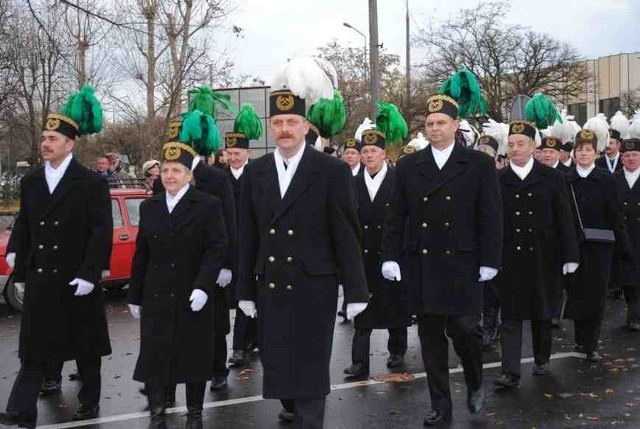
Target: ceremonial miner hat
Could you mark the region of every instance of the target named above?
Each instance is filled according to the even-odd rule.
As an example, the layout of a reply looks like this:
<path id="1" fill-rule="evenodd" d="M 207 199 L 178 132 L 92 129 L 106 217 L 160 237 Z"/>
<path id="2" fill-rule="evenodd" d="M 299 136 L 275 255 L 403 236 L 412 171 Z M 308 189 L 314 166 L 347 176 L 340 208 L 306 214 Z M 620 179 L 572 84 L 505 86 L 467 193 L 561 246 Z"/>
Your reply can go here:
<path id="1" fill-rule="evenodd" d="M 400 159 L 405 156 L 413 153 L 417 152 L 417 149 L 413 146 L 409 144 L 402 146 L 400 150 L 398 155 L 398 159 Z"/>
<path id="2" fill-rule="evenodd" d="M 552 136 L 547 136 L 549 137 L 544 137 L 541 141 L 541 145 L 538 147 L 541 149 L 553 149 L 559 151 L 561 150 L 562 144 L 559 138 Z"/>
<path id="3" fill-rule="evenodd" d="M 483 135 L 478 139 L 477 143 L 478 147 L 480 145 L 485 145 L 491 147 L 496 153 L 498 152 L 499 144 L 497 140 L 493 137 L 488 135 Z"/>
<path id="4" fill-rule="evenodd" d="M 360 142 L 354 138 L 348 138 L 344 141 L 343 146 L 343 153 L 348 149 L 354 149 L 360 152 L 362 146 Z"/>
<path id="5" fill-rule="evenodd" d="M 162 150 L 162 158 L 163 162 L 176 162 L 182 164 L 190 170 L 192 169 L 193 161 L 197 155 L 192 146 L 176 141 L 171 141 L 164 144 Z"/>
<path id="6" fill-rule="evenodd" d="M 258 116 L 252 104 L 248 103 L 243 103 L 239 112 L 235 119 L 233 132 L 225 133 L 225 144 L 226 148 L 250 149 L 250 140 L 257 140 L 263 135 L 263 127 L 261 119 Z"/>
<path id="7" fill-rule="evenodd" d="M 595 133 L 590 129 L 584 128 L 577 133 L 575 137 L 575 145 L 578 145 L 579 143 L 586 142 L 590 144 L 597 150 L 597 138 Z"/>
<path id="8" fill-rule="evenodd" d="M 67 100 L 60 113 L 61 114 L 49 114 L 44 124 L 43 131 L 54 131 L 59 133 L 74 141 L 78 136 L 91 134 L 99 132 L 102 128 L 103 122 L 102 109 L 99 100 L 95 97 L 94 90 L 90 85 L 84 85 L 77 93 L 73 93 Z"/>
<path id="9" fill-rule="evenodd" d="M 640 151 L 640 138 L 630 138 L 622 141 L 621 147 L 620 150 L 621 152 L 636 151 Z"/>

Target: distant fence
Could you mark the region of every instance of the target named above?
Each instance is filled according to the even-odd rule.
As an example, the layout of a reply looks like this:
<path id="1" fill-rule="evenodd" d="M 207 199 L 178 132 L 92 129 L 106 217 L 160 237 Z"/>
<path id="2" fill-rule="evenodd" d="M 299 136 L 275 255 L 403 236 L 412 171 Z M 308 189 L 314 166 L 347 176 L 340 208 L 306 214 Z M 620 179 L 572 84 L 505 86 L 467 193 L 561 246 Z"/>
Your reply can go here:
<path id="1" fill-rule="evenodd" d="M 0 180 L 0 202 L 6 203 L 11 201 L 18 200 L 20 196 L 20 181 L 17 179 L 11 179 L 7 180 Z"/>

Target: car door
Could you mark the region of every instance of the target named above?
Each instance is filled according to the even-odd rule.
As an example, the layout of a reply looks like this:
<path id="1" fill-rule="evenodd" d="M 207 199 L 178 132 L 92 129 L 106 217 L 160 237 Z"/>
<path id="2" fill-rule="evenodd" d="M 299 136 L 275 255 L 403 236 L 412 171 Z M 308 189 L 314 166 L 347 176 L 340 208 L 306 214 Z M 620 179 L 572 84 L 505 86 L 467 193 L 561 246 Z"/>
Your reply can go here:
<path id="1" fill-rule="evenodd" d="M 125 207 L 122 199 L 117 197 L 112 196 L 111 202 L 113 225 L 113 240 L 111 257 L 109 271 L 110 269 L 110 277 L 106 280 L 110 281 L 129 278 L 131 260 L 133 254 L 131 248 L 131 236 L 128 225 L 126 223 L 124 213 Z"/>
<path id="2" fill-rule="evenodd" d="M 123 268 L 123 273 L 128 277 L 130 276 L 132 260 L 135 250 L 135 244 L 137 236 L 140 216 L 140 205 L 148 196 L 131 196 L 123 198 L 124 206 L 124 212 L 126 216 L 125 222 L 127 223 L 129 232 L 129 239 L 125 245 L 127 246 L 127 252 L 130 256 L 127 263 Z"/>

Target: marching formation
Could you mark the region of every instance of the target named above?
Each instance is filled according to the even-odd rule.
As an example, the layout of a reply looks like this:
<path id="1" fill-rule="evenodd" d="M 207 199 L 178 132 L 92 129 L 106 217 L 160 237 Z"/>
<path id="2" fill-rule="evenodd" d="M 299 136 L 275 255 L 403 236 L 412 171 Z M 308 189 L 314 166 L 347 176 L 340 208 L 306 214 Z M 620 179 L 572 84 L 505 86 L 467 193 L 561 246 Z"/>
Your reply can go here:
<path id="1" fill-rule="evenodd" d="M 251 353 L 258 349 L 263 371 L 263 398 L 281 401 L 280 420 L 305 429 L 323 428 L 339 288 L 343 288 L 344 303 L 337 315 L 354 323 L 351 364 L 344 370 L 346 380 L 367 379 L 370 366 L 370 339 L 373 329 L 388 330 L 388 369 L 404 366 L 408 327 L 416 322 L 432 408 L 425 415 L 424 426 L 447 425 L 453 414 L 448 361 L 449 338 L 463 366 L 469 413 L 480 413 L 485 401 L 482 362 L 483 348 L 495 343 L 501 348 L 502 372 L 491 384 L 502 391 L 520 386 L 523 321 L 531 321 L 535 376 L 551 373 L 552 332 L 564 318 L 575 321 L 575 349 L 591 362 L 599 361 L 598 342 L 609 287 L 622 289 L 628 308 L 627 329 L 640 332 L 640 188 L 640 114 L 632 122 L 618 113 L 610 123 L 600 114 L 581 127 L 541 93 L 530 98 L 523 115 L 504 125 L 486 118 L 486 105 L 474 76 L 464 69 L 454 73 L 424 105 L 424 132 L 405 145 L 410 130 L 397 106 L 378 100 L 376 118 L 366 120 L 337 152 L 326 143 L 344 129 L 347 114 L 332 65 L 312 56 L 292 58 L 272 81 L 267 122 L 275 152 L 251 160 L 251 141 L 263 138 L 265 122 L 250 103 L 234 107 L 225 96 L 204 86 L 191 91 L 188 111 L 170 122 L 160 161 L 145 162 L 153 195 L 142 203 L 128 296 L 129 312 L 140 321 L 140 349 L 132 378 L 145 384 L 152 428 L 166 428 L 166 410 L 175 403 L 176 384 L 186 384 L 186 428 L 202 428 L 206 383 L 213 391 L 227 388 L 228 365 L 242 367 Z M 45 164 L 23 177 L 19 212 L 9 245 L 16 287 L 25 295 L 18 354 L 21 366 L 0 424 L 36 428 L 38 395 L 50 374 L 59 374 L 62 362 L 75 359 L 81 384 L 76 421 L 99 416 L 101 358 L 112 353 L 101 291 L 95 287 L 109 267 L 113 226 L 108 189 L 108 159 L 102 159 L 104 174 L 92 172 L 72 158 L 78 136 L 100 132 L 103 112 L 90 86 L 72 95 L 60 114 L 49 114 L 42 130 L 41 156 Z M 216 118 L 222 109 L 235 117 L 233 130 L 221 136 Z M 224 170 L 206 164 L 224 146 L 229 164 Z M 236 308 L 230 358 L 226 336 L 231 333 L 230 310 Z"/>

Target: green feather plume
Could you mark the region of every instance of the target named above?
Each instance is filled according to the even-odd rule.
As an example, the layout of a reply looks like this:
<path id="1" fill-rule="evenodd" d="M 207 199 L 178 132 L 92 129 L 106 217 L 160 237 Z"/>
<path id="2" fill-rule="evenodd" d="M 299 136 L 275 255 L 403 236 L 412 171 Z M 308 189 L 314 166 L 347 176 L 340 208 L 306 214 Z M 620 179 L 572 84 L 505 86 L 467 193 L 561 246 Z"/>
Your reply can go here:
<path id="1" fill-rule="evenodd" d="M 216 119 L 217 117 L 217 105 L 228 111 L 232 111 L 234 110 L 230 95 L 229 94 L 213 91 L 207 84 L 188 91 L 190 96 L 189 109 L 190 112 L 197 110 Z"/>
<path id="2" fill-rule="evenodd" d="M 234 132 L 240 133 L 244 134 L 247 139 L 252 140 L 257 140 L 263 135 L 263 126 L 262 121 L 258 116 L 252 104 L 248 103 L 242 103 L 239 114 L 236 117 L 234 124 Z"/>
<path id="3" fill-rule="evenodd" d="M 482 95 L 480 86 L 472 72 L 465 68 L 461 68 L 460 70 L 451 76 L 443 83 L 439 89 L 439 93 L 451 97 L 459 103 L 458 114 L 459 118 L 465 118 L 478 113 L 485 115 L 487 114 L 487 104 Z"/>
<path id="4" fill-rule="evenodd" d="M 89 85 L 84 85 L 79 92 L 75 93 L 70 96 L 61 110 L 61 114 L 72 119 L 78 124 L 79 130 L 79 135 L 84 135 L 96 133 L 102 129 L 103 121 L 103 114 L 100 102 L 95 96 L 94 89 Z"/>
<path id="5" fill-rule="evenodd" d="M 536 93 L 527 103 L 525 107 L 525 118 L 526 120 L 534 123 L 538 129 L 544 129 L 552 125 L 557 121 L 562 124 L 562 118 L 553 102 L 547 97 L 541 93 Z"/>
<path id="6" fill-rule="evenodd" d="M 375 124 L 377 129 L 384 133 L 388 144 L 401 144 L 403 139 L 407 137 L 408 133 L 408 125 L 395 104 L 381 101 L 377 101 L 378 111 Z"/>
<path id="7" fill-rule="evenodd" d="M 307 115 L 307 119 L 318 128 L 321 137 L 328 139 L 340 133 L 345 126 L 347 117 L 346 113 L 346 109 L 342 95 L 339 90 L 334 90 L 334 95 L 331 100 L 322 98 L 311 106 Z"/>
<path id="8" fill-rule="evenodd" d="M 214 153 L 221 145 L 221 136 L 213 118 L 196 109 L 183 116 L 183 120 L 180 135 L 180 141 L 193 147 L 196 152 L 202 156 L 207 157 Z"/>

